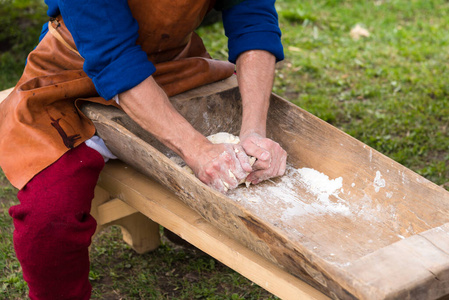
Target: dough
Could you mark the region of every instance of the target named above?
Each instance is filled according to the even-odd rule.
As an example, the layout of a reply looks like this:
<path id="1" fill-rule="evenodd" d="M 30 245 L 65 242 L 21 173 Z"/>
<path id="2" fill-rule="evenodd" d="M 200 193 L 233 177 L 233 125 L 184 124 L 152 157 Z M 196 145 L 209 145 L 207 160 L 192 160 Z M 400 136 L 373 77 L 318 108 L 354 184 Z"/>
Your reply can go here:
<path id="1" fill-rule="evenodd" d="M 226 132 L 221 132 L 214 134 L 207 137 L 207 138 L 210 142 L 214 144 L 227 143 L 234 144 L 238 144 L 240 141 L 239 137 Z"/>
<path id="2" fill-rule="evenodd" d="M 226 132 L 221 132 L 214 134 L 207 137 L 207 138 L 211 143 L 216 144 L 225 143 L 236 144 L 240 143 L 240 141 L 239 137 Z M 249 162 L 251 166 L 255 163 L 256 159 L 255 157 L 250 156 L 249 158 Z M 246 177 L 239 182 L 239 184 L 245 183 L 248 188 L 251 183 L 246 181 Z M 234 174 L 229 170 L 229 174 L 230 176 L 235 178 Z"/>
<path id="3" fill-rule="evenodd" d="M 207 138 L 211 143 L 216 144 L 225 143 L 236 144 L 240 143 L 240 141 L 239 137 L 226 132 L 221 132 L 214 134 L 207 137 Z M 248 188 L 251 183 L 246 181 L 246 177 L 239 182 L 239 184 L 241 184 L 245 183 Z M 256 159 L 256 158 L 251 156 L 250 155 L 249 160 L 251 166 L 255 163 Z M 186 164 L 183 168 L 187 171 L 192 174 L 194 174 L 192 170 Z M 229 174 L 230 176 L 235 178 L 234 174 L 229 170 Z"/>

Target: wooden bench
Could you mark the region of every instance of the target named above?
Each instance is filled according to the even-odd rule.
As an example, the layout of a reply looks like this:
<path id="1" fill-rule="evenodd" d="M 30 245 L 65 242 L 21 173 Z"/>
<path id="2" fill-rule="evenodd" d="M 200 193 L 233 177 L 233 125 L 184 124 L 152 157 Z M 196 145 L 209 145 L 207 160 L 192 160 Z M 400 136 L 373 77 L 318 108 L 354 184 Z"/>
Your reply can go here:
<path id="1" fill-rule="evenodd" d="M 114 225 L 121 225 L 123 238 L 137 253 L 142 253 L 156 249 L 159 245 L 159 224 L 173 232 L 203 251 L 275 295 L 283 299 L 329 299 L 325 295 L 297 278 L 291 275 L 229 237 L 221 231 L 209 223 L 197 213 L 185 204 L 174 194 L 160 184 L 130 167 L 119 160 L 108 162 L 101 174 L 95 193 L 92 212 L 98 223 L 99 229 L 105 226 Z"/>
<path id="2" fill-rule="evenodd" d="M 311 286 L 278 267 L 261 256 L 240 244 L 206 221 L 197 213 L 186 205 L 172 192 L 154 180 L 140 173 L 119 160 L 108 161 L 101 174 L 96 188 L 91 213 L 98 222 L 96 234 L 108 226 L 117 225 L 121 228 L 124 241 L 140 254 L 155 250 L 161 244 L 159 226 L 160 225 L 175 233 L 190 243 L 247 278 L 273 294 L 283 299 L 330 299 Z M 0 102 L 4 100 L 14 88 L 0 91 Z"/>
<path id="3" fill-rule="evenodd" d="M 0 92 L 0 102 L 1 102 L 12 92 L 13 88 L 11 88 L 1 91 Z"/>

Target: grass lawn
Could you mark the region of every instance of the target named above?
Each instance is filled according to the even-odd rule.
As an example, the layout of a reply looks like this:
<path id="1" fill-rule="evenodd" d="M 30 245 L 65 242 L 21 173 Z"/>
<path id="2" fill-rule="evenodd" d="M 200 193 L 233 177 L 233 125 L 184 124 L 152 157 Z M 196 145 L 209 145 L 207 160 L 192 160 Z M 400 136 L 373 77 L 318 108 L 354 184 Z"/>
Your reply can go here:
<path id="1" fill-rule="evenodd" d="M 279 0 L 276 5 L 279 13 L 286 59 L 278 64 L 274 91 L 280 95 L 381 152 L 439 185 L 449 182 L 449 99 L 448 69 L 449 53 L 449 2 L 444 0 Z M 92 266 L 90 275 L 94 290 L 94 299 L 275 299 L 271 295 L 199 250 L 177 247 L 167 241 L 155 252 L 138 256 L 122 242 L 119 229 L 114 227 L 97 236 L 92 249 Z M 14 10 L 0 8 L 0 46 L 7 40 L 11 47 L 0 48 L 0 90 L 12 86 L 18 79 L 25 59 L 24 54 L 35 46 L 30 34 L 37 40 L 45 9 L 38 5 L 26 10 L 26 3 L 40 0 L 3 1 L 11 4 Z M 25 299 L 26 286 L 12 248 L 12 221 L 7 212 L 8 207 L 16 203 L 15 191 L 0 173 L 0 270 L 0 299 Z M 226 60 L 226 41 L 220 23 L 198 29 L 213 57 Z M 358 24 L 369 31 L 369 36 L 354 40 L 349 31 Z M 23 16 L 16 11 L 27 12 Z"/>

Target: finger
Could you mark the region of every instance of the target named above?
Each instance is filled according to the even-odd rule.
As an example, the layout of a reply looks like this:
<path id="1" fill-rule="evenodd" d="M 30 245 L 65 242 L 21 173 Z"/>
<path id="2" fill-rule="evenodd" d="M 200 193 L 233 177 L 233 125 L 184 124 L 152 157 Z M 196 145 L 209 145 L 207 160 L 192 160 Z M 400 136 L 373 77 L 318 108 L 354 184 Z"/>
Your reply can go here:
<path id="1" fill-rule="evenodd" d="M 221 191 L 224 190 L 224 186 L 220 177 L 221 167 L 221 163 L 216 159 L 203 168 L 197 176 L 202 182 L 216 189 Z"/>
<path id="2" fill-rule="evenodd" d="M 227 167 L 226 165 L 220 165 L 218 168 L 214 163 L 215 169 L 213 175 L 214 178 L 212 182 L 212 186 L 219 191 L 223 193 L 226 193 L 229 189 L 233 189 L 237 187 L 238 183 L 236 178 Z"/>
<path id="3" fill-rule="evenodd" d="M 252 167 L 250 163 L 250 160 L 248 156 L 245 152 L 242 146 L 238 145 L 234 145 L 234 150 L 242 168 L 246 173 L 249 173 L 253 171 Z"/>
<path id="4" fill-rule="evenodd" d="M 253 165 L 253 170 L 265 170 L 270 168 L 272 163 L 272 157 L 270 153 L 268 152 L 267 152 L 269 156 L 268 155 L 268 159 L 264 160 L 258 159 L 256 161 Z"/>
<path id="5" fill-rule="evenodd" d="M 277 153 L 273 156 L 276 157 L 276 161 L 273 165 L 273 174 L 272 172 L 273 177 L 282 176 L 285 172 L 286 168 L 287 152 L 283 149 L 281 148 L 279 144 L 278 143 L 275 152 Z"/>
<path id="6" fill-rule="evenodd" d="M 265 180 L 270 178 L 270 176 L 266 174 L 266 170 L 257 170 L 252 173 L 247 177 L 247 181 L 250 182 L 255 185 Z"/>
<path id="7" fill-rule="evenodd" d="M 284 151 L 276 151 L 276 154 L 274 155 L 276 159 L 272 163 L 270 173 L 267 174 L 271 177 L 270 178 L 279 176 L 283 174 L 282 170 L 284 163 L 285 158 L 283 153 L 282 152 Z"/>
<path id="8" fill-rule="evenodd" d="M 222 182 L 225 187 L 229 190 L 235 189 L 238 185 L 238 184 L 237 180 L 233 179 L 221 179 Z"/>
<path id="9" fill-rule="evenodd" d="M 265 149 L 261 147 L 252 140 L 249 141 L 242 144 L 242 145 L 247 155 L 254 156 L 258 160 L 266 161 L 270 156 L 270 152 Z"/>
<path id="10" fill-rule="evenodd" d="M 237 145 L 229 145 L 231 149 L 229 155 L 230 158 L 226 167 L 228 168 L 223 171 L 226 171 L 225 175 L 230 175 L 230 177 L 235 178 L 239 181 L 247 176 L 248 173 L 252 171 L 251 165 L 250 165 L 248 157 L 241 146 L 233 147 Z M 237 149 L 237 152 L 234 150 Z M 243 166 L 242 163 L 242 159 L 243 161 Z"/>
<path id="11" fill-rule="evenodd" d="M 210 187 L 222 193 L 226 193 L 227 189 L 220 178 L 219 178 L 217 170 L 215 169 L 213 164 L 211 164 L 199 173 L 197 176 L 201 181 Z"/>
<path id="12" fill-rule="evenodd" d="M 278 175 L 279 176 L 281 176 L 285 174 L 286 168 L 287 154 L 284 150 L 284 155 L 283 155 L 279 170 Z"/>
<path id="13" fill-rule="evenodd" d="M 228 152 L 223 152 L 220 156 L 218 160 L 214 162 L 214 167 L 215 165 L 217 171 L 217 175 L 222 181 L 228 189 L 232 189 L 237 187 L 239 181 L 246 177 L 248 172 L 243 169 L 239 160 L 236 155 L 232 146 L 231 145 Z"/>
<path id="14" fill-rule="evenodd" d="M 268 169 L 260 169 L 253 172 L 247 177 L 247 181 L 248 181 L 254 184 L 260 183 L 262 181 L 267 179 L 276 177 L 281 176 L 285 173 L 286 165 L 286 154 L 284 150 L 282 154 L 282 151 L 278 157 L 277 155 L 277 158 Z"/>
<path id="15" fill-rule="evenodd" d="M 228 187 L 226 186 L 222 180 L 218 179 L 217 179 L 207 184 L 211 187 L 220 192 L 224 194 L 228 191 Z"/>

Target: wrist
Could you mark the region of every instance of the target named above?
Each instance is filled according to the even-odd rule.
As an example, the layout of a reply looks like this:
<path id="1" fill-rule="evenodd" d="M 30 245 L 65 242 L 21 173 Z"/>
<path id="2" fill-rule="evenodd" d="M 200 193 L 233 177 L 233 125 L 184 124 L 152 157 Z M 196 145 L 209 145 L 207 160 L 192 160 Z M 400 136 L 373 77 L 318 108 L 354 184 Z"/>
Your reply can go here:
<path id="1" fill-rule="evenodd" d="M 198 132 L 190 139 L 183 139 L 183 144 L 177 147 L 178 153 L 188 166 L 189 165 L 195 172 L 196 166 L 199 162 L 205 155 L 208 151 L 207 149 L 212 146 L 212 143 L 204 136 Z"/>
<path id="2" fill-rule="evenodd" d="M 262 137 L 266 137 L 266 131 L 264 126 L 258 126 L 260 127 L 252 128 L 246 128 L 242 127 L 242 128 L 239 135 L 240 139 L 243 140 L 249 136 L 252 135 L 258 135 Z"/>

